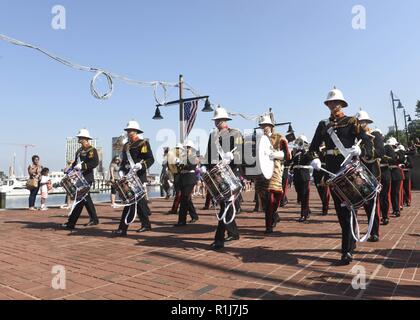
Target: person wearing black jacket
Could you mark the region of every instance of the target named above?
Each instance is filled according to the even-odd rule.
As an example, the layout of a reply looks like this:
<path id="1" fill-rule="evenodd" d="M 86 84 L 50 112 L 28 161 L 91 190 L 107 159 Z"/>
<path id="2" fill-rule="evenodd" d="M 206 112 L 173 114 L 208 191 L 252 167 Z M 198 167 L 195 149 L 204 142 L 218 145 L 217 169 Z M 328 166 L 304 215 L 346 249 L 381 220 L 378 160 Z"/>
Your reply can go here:
<path id="1" fill-rule="evenodd" d="M 179 215 L 178 222 L 174 227 L 179 227 L 186 226 L 187 222 L 187 214 L 189 213 L 191 217 L 190 223 L 196 223 L 199 219 L 195 207 L 192 200 L 192 194 L 197 181 L 195 170 L 197 166 L 197 153 L 192 142 L 188 141 L 185 146 L 186 152 L 183 154 L 182 159 L 178 159 L 180 166 L 181 171 L 179 180 L 181 193 Z"/>
<path id="2" fill-rule="evenodd" d="M 224 161 L 229 164 L 234 174 L 239 177 L 242 173 L 244 142 L 243 136 L 239 130 L 229 128 L 227 122 L 232 120 L 225 109 L 219 107 L 215 112 L 214 119 L 217 131 L 212 133 L 209 138 L 207 150 L 205 158 L 209 167 L 208 170 L 211 170 L 214 166 L 220 162 L 221 158 L 215 144 L 219 144 L 224 153 Z M 219 221 L 215 236 L 215 241 L 210 247 L 215 250 L 223 249 L 225 241 L 234 241 L 240 238 L 235 219 L 228 225 L 222 220 Z M 220 204 L 219 218 L 221 218 L 227 205 L 222 201 Z M 227 212 L 226 217 L 226 221 L 230 221 L 234 213 L 232 206 Z M 240 208 L 239 196 L 235 202 L 235 207 Z M 225 240 L 225 233 L 227 230 L 228 236 Z M 218 141 L 215 140 L 219 137 Z"/>
<path id="3" fill-rule="evenodd" d="M 120 176 L 123 176 L 134 170 L 143 184 L 147 182 L 147 171 L 155 162 L 152 150 L 148 141 L 140 138 L 138 135 L 143 133 L 137 121 L 130 121 L 125 129 L 129 141 L 123 146 L 122 159 L 120 170 Z M 141 228 L 136 232 L 141 233 L 146 232 L 151 230 L 151 224 L 149 220 L 151 213 L 146 197 L 144 197 L 135 204 L 124 208 L 118 229 L 112 233 L 117 236 L 126 236 L 128 228 L 127 222 L 133 221 L 136 209 L 141 222 Z"/>
<path id="4" fill-rule="evenodd" d="M 69 171 L 76 170 L 80 170 L 87 183 L 92 185 L 94 181 L 94 170 L 99 164 L 99 159 L 97 151 L 90 143 L 92 139 L 88 130 L 86 129 L 81 129 L 77 135 L 78 141 L 81 144 L 81 148 L 76 152 L 75 159 Z M 84 206 L 88 212 L 90 220 L 84 227 L 98 225 L 99 222 L 94 204 L 89 193 L 88 193 L 85 198 L 75 205 L 71 213 L 67 223 L 63 224 L 63 227 L 68 230 L 74 230 L 76 225 Z"/>
<path id="5" fill-rule="evenodd" d="M 346 116 L 342 109 L 347 107 L 348 105 L 341 91 L 334 88 L 328 95 L 325 105 L 329 108 L 331 113 L 329 119 L 321 121 L 318 126 L 309 149 L 314 159 L 311 164 L 315 170 L 321 170 L 322 166 L 321 162 L 317 157 L 321 144 L 325 141 L 326 149 L 326 169 L 334 174 L 338 173 L 345 158 L 335 144 L 328 131 L 330 128 L 337 136 L 351 157 L 359 157 L 361 154 L 361 148 L 355 145 L 356 139 L 361 140 L 366 144 L 368 151 L 367 157 L 372 157 L 372 142 L 361 128 L 357 118 Z M 356 247 L 355 239 L 352 236 L 350 223 L 351 213 L 334 191 L 333 197 L 335 208 L 342 231 L 342 246 L 341 250 L 342 256 L 339 264 L 344 265 L 350 264 L 353 260 L 353 254 Z"/>
<path id="6" fill-rule="evenodd" d="M 398 141 L 394 138 L 390 138 L 387 142 L 388 145 L 391 146 L 394 152 L 394 156 L 389 161 L 391 172 L 391 199 L 393 214 L 397 218 L 401 216 L 401 194 L 403 183 L 403 172 L 401 166 L 404 160 L 404 156 L 398 153 L 397 154 Z"/>
<path id="7" fill-rule="evenodd" d="M 411 198 L 412 200 L 411 191 L 412 187 L 411 178 L 411 171 L 413 168 L 413 163 L 409 155 L 406 151 L 404 146 L 401 145 L 400 148 L 404 154 L 403 169 L 404 174 L 403 189 L 403 204 L 410 208 L 411 204 Z"/>
<path id="8" fill-rule="evenodd" d="M 389 225 L 389 212 L 391 204 L 391 176 L 390 163 L 396 156 L 394 151 L 392 147 L 384 144 L 384 137 L 382 133 L 378 128 L 371 133 L 375 136 L 375 141 L 379 141 L 379 146 L 375 148 L 375 152 L 376 156 L 380 159 L 380 174 L 381 180 L 380 180 L 382 187 L 379 197 L 380 197 L 380 206 L 381 220 L 383 225 Z"/>
<path id="9" fill-rule="evenodd" d="M 362 162 L 368 169 L 376 178 L 380 183 L 381 179 L 381 171 L 380 164 L 381 156 L 383 148 L 383 139 L 376 134 L 371 133 L 369 126 L 373 121 L 369 116 L 366 111 L 361 110 L 357 115 L 357 117 L 362 128 L 366 133 L 366 135 L 370 138 L 373 145 L 373 158 L 369 159 L 364 156 L 368 153 L 367 150 L 367 146 L 363 143 L 361 147 L 362 151 L 362 156 L 361 158 Z M 376 198 L 376 205 L 375 203 L 375 199 L 371 200 L 364 205 L 364 208 L 368 218 L 368 221 L 370 221 L 372 213 L 374 214 L 373 220 L 374 219 L 370 237 L 368 240 L 370 242 L 379 242 L 380 209 L 380 196 Z M 375 212 L 372 211 L 375 206 Z"/>
<path id="10" fill-rule="evenodd" d="M 304 222 L 310 217 L 311 211 L 309 207 L 310 185 L 311 176 L 310 171 L 311 167 L 310 165 L 312 158 L 310 154 L 307 149 L 309 144 L 307 138 L 302 135 L 297 138 L 295 142 L 297 149 L 292 159 L 291 171 L 293 171 L 294 183 L 301 206 L 301 216 L 298 222 Z"/>

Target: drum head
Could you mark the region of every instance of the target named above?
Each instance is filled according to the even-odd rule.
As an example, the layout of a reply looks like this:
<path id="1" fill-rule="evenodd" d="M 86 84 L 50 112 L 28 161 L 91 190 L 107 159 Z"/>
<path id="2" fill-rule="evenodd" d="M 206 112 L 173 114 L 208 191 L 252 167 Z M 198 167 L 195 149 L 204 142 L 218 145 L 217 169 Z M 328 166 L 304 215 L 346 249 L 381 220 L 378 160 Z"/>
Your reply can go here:
<path id="1" fill-rule="evenodd" d="M 271 179 L 273 175 L 274 171 L 274 161 L 270 160 L 270 155 L 272 151 L 272 147 L 270 139 L 265 135 L 263 135 L 260 139 L 257 148 L 258 151 L 257 156 L 257 164 L 260 170 L 260 171 L 267 180 Z"/>

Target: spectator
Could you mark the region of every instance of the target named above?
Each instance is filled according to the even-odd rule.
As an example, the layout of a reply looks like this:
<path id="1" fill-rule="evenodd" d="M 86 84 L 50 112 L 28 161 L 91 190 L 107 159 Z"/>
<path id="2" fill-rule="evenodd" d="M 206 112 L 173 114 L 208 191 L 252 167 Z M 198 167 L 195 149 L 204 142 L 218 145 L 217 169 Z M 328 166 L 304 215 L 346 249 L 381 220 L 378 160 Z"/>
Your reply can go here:
<path id="1" fill-rule="evenodd" d="M 116 157 L 114 157 L 110 165 L 109 169 L 111 186 L 111 206 L 116 209 L 116 190 L 114 186 L 114 182 L 119 179 L 119 172 L 121 160 L 117 155 Z"/>
<path id="2" fill-rule="evenodd" d="M 40 164 L 40 160 L 39 156 L 35 155 L 32 158 L 32 163 L 28 168 L 29 179 L 28 181 L 31 185 L 29 188 L 30 192 L 29 201 L 29 210 L 32 211 L 36 210 L 35 205 L 37 195 L 39 191 L 40 187 L 39 183 L 41 178 L 41 173 L 42 167 Z"/>
<path id="3" fill-rule="evenodd" d="M 48 210 L 46 206 L 46 202 L 48 197 L 48 193 L 52 188 L 51 181 L 49 177 L 49 169 L 47 168 L 43 168 L 41 172 L 40 188 L 41 194 L 41 206 L 40 211 L 44 211 Z"/>

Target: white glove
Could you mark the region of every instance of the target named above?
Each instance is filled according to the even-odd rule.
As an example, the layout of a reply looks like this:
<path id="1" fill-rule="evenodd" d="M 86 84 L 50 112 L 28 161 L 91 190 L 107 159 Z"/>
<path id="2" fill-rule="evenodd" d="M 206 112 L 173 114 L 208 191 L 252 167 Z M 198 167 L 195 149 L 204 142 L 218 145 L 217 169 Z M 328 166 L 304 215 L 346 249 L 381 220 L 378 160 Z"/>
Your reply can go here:
<path id="1" fill-rule="evenodd" d="M 229 153 L 225 153 L 223 158 L 224 162 L 227 162 L 225 163 L 229 164 L 234 160 L 234 156 L 232 152 L 227 152 Z"/>
<path id="2" fill-rule="evenodd" d="M 314 170 L 319 171 L 321 170 L 322 166 L 321 160 L 319 159 L 315 159 L 311 162 L 311 166 L 312 166 Z"/>
<path id="3" fill-rule="evenodd" d="M 276 152 L 272 152 L 269 156 L 270 160 L 282 160 L 280 161 L 284 160 L 285 156 L 284 152 L 282 151 L 274 151 Z"/>
<path id="4" fill-rule="evenodd" d="M 122 170 L 118 172 L 120 178 L 123 178 L 124 177 L 124 173 Z"/>
<path id="5" fill-rule="evenodd" d="M 134 171 L 138 171 L 142 170 L 143 166 L 142 163 L 136 163 L 133 168 Z"/>
<path id="6" fill-rule="evenodd" d="M 74 167 L 75 170 L 80 171 L 82 170 L 82 165 L 83 164 L 79 163 Z"/>
<path id="7" fill-rule="evenodd" d="M 355 157 L 360 157 L 362 153 L 362 152 L 361 148 L 357 145 L 355 146 L 353 146 L 350 150 L 352 156 Z"/>
<path id="8" fill-rule="evenodd" d="M 181 160 L 178 158 L 177 157 L 175 162 L 177 166 L 178 165 L 181 163 Z"/>

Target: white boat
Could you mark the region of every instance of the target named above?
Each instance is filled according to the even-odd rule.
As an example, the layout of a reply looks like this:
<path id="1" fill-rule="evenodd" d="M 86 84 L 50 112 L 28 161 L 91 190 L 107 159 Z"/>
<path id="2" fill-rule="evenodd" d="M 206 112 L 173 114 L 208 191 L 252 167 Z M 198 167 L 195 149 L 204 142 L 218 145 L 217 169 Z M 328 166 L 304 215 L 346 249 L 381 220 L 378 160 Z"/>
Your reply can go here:
<path id="1" fill-rule="evenodd" d="M 29 190 L 26 189 L 26 180 L 21 180 L 14 178 L 4 179 L 2 186 L 1 184 L 0 189 L 0 193 L 6 193 L 7 196 L 19 196 L 28 195 L 30 194 Z"/>

